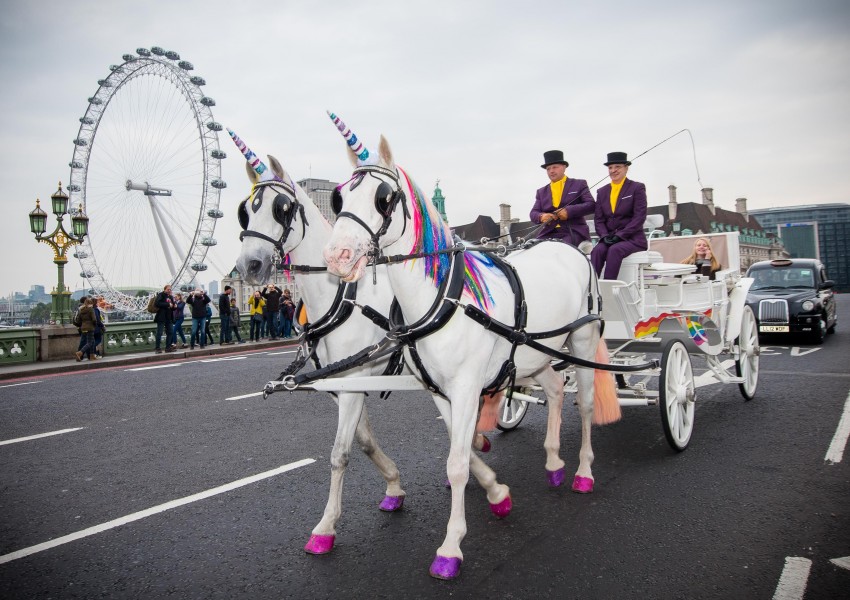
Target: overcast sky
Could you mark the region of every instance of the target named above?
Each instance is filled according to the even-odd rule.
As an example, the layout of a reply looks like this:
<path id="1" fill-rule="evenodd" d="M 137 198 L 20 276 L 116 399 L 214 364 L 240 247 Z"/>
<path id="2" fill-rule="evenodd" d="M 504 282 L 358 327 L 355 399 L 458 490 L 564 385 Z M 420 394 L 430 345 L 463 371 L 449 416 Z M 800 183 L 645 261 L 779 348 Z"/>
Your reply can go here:
<path id="1" fill-rule="evenodd" d="M 702 185 L 715 188 L 715 204 L 734 211 L 736 198 L 746 197 L 750 208 L 848 201 L 846 164 L 850 151 L 850 4 L 846 0 L 689 2 L 657 0 L 629 3 L 466 1 L 258 2 L 253 5 L 225 0 L 73 1 L 3 1 L 0 22 L 0 171 L 3 183 L 3 262 L 0 296 L 41 284 L 52 289 L 57 276 L 49 248 L 35 243 L 26 219 L 37 197 L 48 203 L 59 179 L 66 185 L 79 122 L 101 80 L 125 53 L 156 45 L 179 52 L 207 82 L 205 93 L 215 98 L 214 119 L 237 131 L 259 155 L 274 154 L 295 178 L 346 179 L 351 170 L 340 138 L 324 111 L 336 111 L 371 148 L 384 133 L 397 160 L 429 195 L 439 178 L 451 224 L 464 224 L 483 214 L 498 219 L 499 203 L 511 204 L 514 216 L 526 219 L 537 188 L 548 182 L 540 166 L 544 150 L 562 149 L 570 163 L 567 175 L 594 183 L 606 176 L 605 153 L 620 150 L 635 156 L 685 127 L 693 133 Z M 701 201 L 690 138 L 682 134 L 634 162 L 629 177 L 646 183 L 650 205 L 666 204 L 668 185 L 677 185 L 679 202 Z M 225 134 L 220 143 L 229 155 L 221 172 L 228 185 L 223 194 L 212 262 L 229 270 L 240 250 L 234 207 L 249 190 L 243 163 Z M 66 282 L 72 290 L 83 286 L 74 258 L 66 270 Z M 210 270 L 201 278 L 204 284 L 220 275 Z"/>

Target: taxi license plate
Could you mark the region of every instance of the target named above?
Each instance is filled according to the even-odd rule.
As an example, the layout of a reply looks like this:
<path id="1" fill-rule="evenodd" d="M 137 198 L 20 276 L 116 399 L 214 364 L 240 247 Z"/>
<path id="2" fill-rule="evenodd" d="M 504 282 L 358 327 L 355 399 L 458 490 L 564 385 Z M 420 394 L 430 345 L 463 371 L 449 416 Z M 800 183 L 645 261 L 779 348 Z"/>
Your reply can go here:
<path id="1" fill-rule="evenodd" d="M 770 333 L 779 332 L 789 332 L 789 326 L 769 325 L 762 325 L 758 328 L 760 332 Z"/>

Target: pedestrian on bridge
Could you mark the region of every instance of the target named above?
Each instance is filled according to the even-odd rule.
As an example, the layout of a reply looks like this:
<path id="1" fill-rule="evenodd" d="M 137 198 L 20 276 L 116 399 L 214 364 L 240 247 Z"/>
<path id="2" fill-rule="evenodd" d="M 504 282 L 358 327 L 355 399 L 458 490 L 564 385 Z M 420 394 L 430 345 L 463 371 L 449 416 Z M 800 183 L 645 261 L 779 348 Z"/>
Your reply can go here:
<path id="1" fill-rule="evenodd" d="M 174 302 L 171 285 L 166 285 L 161 292 L 157 294 L 155 305 L 158 309 L 153 321 L 157 323 L 155 353 L 162 353 L 161 340 L 163 332 L 165 333 L 165 352 L 172 352 L 176 350 L 176 345 L 174 344 L 173 317 Z"/>
<path id="2" fill-rule="evenodd" d="M 174 297 L 175 303 L 173 311 L 174 321 L 174 342 L 176 346 L 176 340 L 178 336 L 181 338 L 181 348 L 186 348 L 187 346 L 185 335 L 183 329 L 183 325 L 185 317 L 184 308 L 185 310 L 186 303 L 181 293 L 176 293 Z"/>
<path id="3" fill-rule="evenodd" d="M 231 298 L 232 288 L 230 285 L 226 285 L 223 292 L 219 298 L 219 312 L 220 320 L 219 345 L 232 344 L 232 332 L 230 320 L 231 314 Z"/>
<path id="4" fill-rule="evenodd" d="M 191 311 L 192 323 L 190 337 L 190 349 L 193 349 L 197 343 L 201 348 L 205 348 L 206 336 L 205 331 L 206 313 L 206 309 L 211 300 L 207 294 L 202 289 L 198 288 L 187 297 L 186 302 L 190 307 Z"/>

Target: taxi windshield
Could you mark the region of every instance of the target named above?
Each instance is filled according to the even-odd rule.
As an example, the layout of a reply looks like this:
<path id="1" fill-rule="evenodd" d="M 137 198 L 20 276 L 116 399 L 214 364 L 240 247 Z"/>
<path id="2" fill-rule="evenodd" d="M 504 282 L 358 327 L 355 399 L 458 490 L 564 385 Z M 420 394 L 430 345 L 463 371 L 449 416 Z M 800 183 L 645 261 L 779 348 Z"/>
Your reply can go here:
<path id="1" fill-rule="evenodd" d="M 749 276 L 753 278 L 754 282 L 751 290 L 767 289 L 771 288 L 775 289 L 798 288 L 815 288 L 814 272 L 812 268 L 804 267 L 769 267 L 756 270 L 750 272 Z"/>

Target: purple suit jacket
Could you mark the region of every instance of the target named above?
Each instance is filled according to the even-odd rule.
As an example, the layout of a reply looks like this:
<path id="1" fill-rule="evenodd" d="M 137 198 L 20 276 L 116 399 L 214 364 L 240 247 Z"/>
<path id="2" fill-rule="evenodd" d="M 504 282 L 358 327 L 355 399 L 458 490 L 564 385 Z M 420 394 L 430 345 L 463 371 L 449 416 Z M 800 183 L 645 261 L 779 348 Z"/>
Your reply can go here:
<path id="1" fill-rule="evenodd" d="M 610 200 L 611 188 L 610 182 L 598 190 L 594 217 L 596 233 L 600 239 L 612 234 L 629 241 L 643 249 L 647 249 L 647 243 L 643 228 L 647 212 L 647 202 L 645 185 L 639 182 L 633 181 L 626 178 L 620 191 L 615 212 L 612 213 Z"/>
<path id="2" fill-rule="evenodd" d="M 589 229 L 584 217 L 594 212 L 595 205 L 586 180 L 568 178 L 565 184 L 559 208 L 566 208 L 568 217 L 566 221 L 557 221 L 545 225 L 538 237 L 553 237 L 562 239 L 575 245 L 590 238 Z M 534 223 L 539 223 L 543 213 L 550 213 L 556 210 L 553 204 L 550 184 L 537 190 L 535 203 L 530 213 L 530 220 Z"/>

